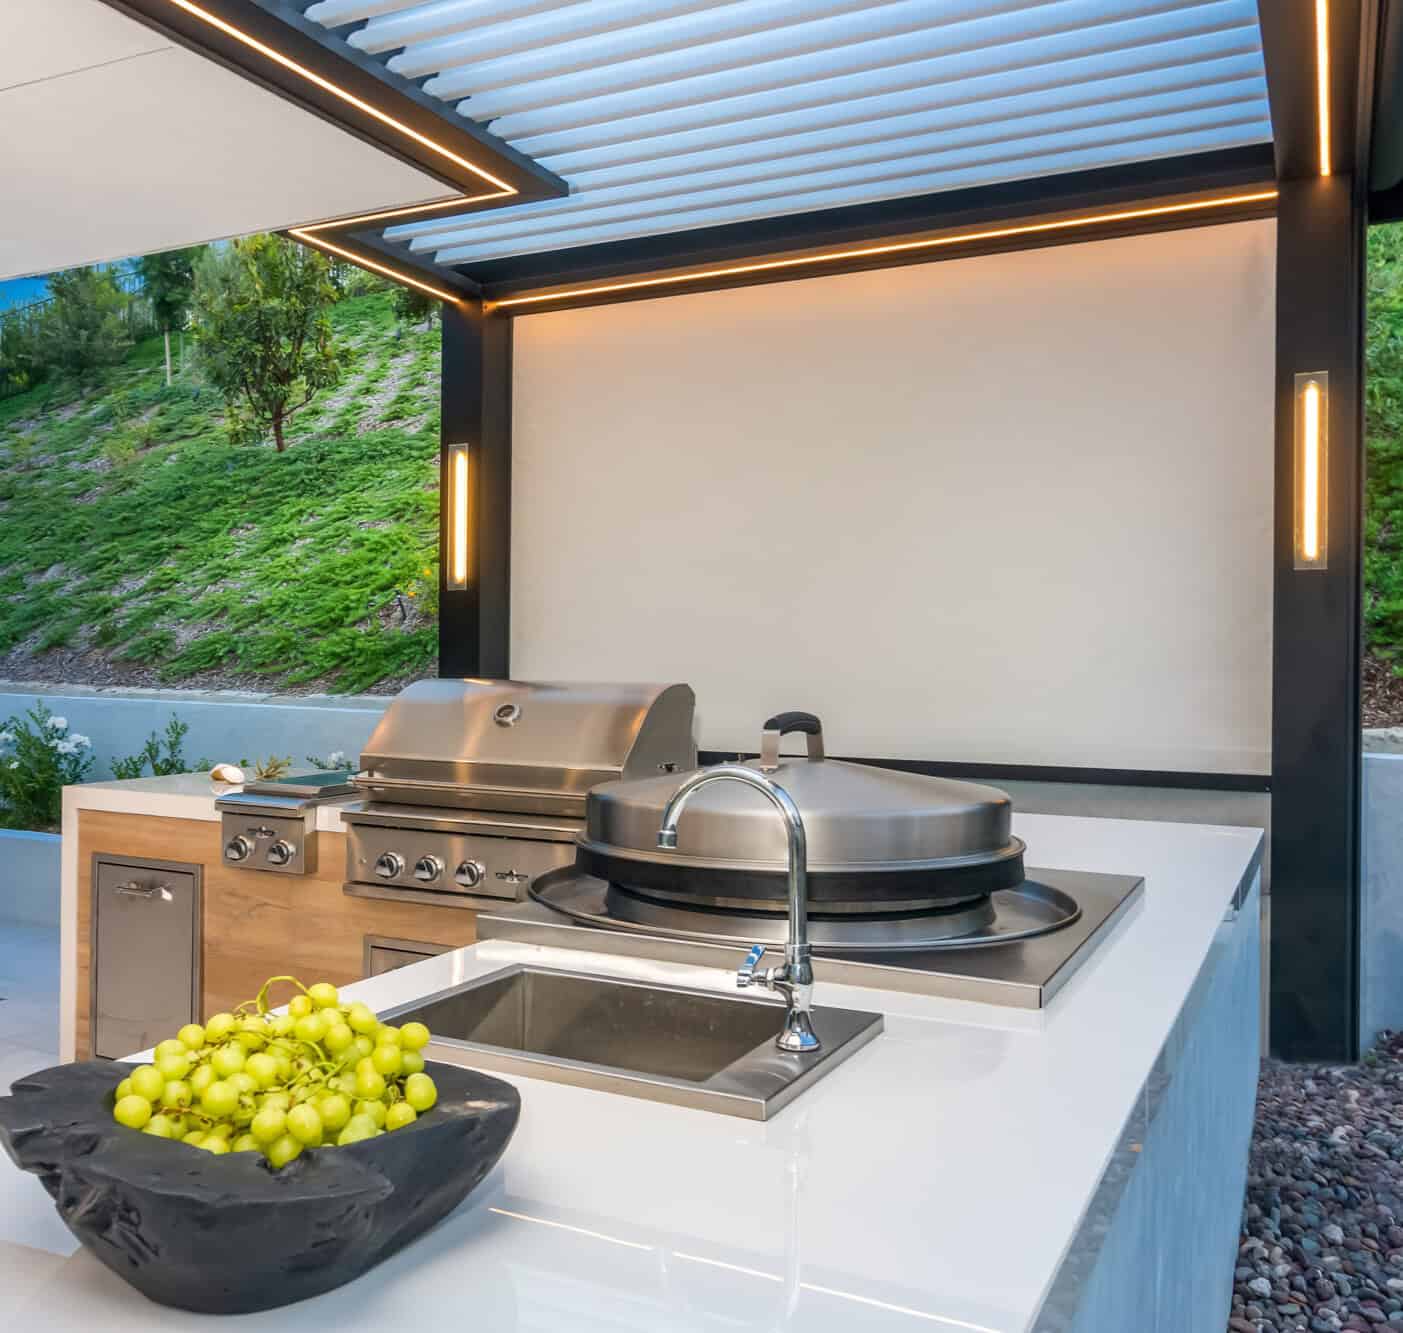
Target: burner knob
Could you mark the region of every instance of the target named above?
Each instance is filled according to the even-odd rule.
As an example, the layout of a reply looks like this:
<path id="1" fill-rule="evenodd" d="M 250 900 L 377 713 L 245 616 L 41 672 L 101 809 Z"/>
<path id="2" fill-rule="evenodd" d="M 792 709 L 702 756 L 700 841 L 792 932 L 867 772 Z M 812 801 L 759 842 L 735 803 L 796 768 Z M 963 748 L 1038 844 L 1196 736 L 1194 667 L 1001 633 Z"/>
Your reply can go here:
<path id="1" fill-rule="evenodd" d="M 294 849 L 286 840 L 280 839 L 270 845 L 266 854 L 266 858 L 270 864 L 279 867 L 287 866 L 294 859 L 295 853 Z"/>
<path id="2" fill-rule="evenodd" d="M 442 874 L 444 867 L 443 862 L 435 855 L 424 855 L 417 860 L 414 869 L 414 875 L 417 880 L 427 883 L 438 879 Z"/>
<path id="3" fill-rule="evenodd" d="M 246 860 L 254 850 L 253 845 L 248 838 L 240 835 L 230 840 L 225 846 L 224 855 L 226 860 L 236 863 Z"/>
<path id="4" fill-rule="evenodd" d="M 459 885 L 465 888 L 473 888 L 481 883 L 486 873 L 485 867 L 479 862 L 468 860 L 460 864 L 455 873 L 454 878 Z"/>
<path id="5" fill-rule="evenodd" d="M 383 879 L 390 880 L 400 877 L 404 870 L 404 861 L 401 855 L 392 851 L 382 854 L 375 863 L 374 868 L 376 875 Z"/>

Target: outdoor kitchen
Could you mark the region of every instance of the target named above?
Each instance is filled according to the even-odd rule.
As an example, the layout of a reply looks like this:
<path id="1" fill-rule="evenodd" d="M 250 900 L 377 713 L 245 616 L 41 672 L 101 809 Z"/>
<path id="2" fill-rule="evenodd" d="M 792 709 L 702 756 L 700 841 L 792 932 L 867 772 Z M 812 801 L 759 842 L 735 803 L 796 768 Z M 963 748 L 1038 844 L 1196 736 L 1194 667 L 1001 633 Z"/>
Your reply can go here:
<path id="1" fill-rule="evenodd" d="M 696 767 L 696 699 L 689 685 L 532 684 L 474 679 L 418 682 L 393 701 L 353 770 L 234 785 L 199 775 L 83 785 L 66 793 L 64 1054 L 119 1058 L 224 1010 L 279 973 L 327 982 L 392 1025 L 425 1024 L 429 1066 L 506 1079 L 521 1093 L 521 1119 L 504 1160 L 477 1186 L 482 1208 L 456 1212 L 424 1241 L 376 1269 L 389 1300 L 435 1301 L 435 1282 L 467 1283 L 490 1326 L 534 1326 L 583 1288 L 602 1328 L 641 1300 L 671 1327 L 706 1329 L 718 1318 L 770 1324 L 781 1307 L 806 1328 L 903 1327 L 912 1320 L 961 1328 L 1092 1327 L 1142 1287 L 1149 1255 L 1178 1250 L 1198 1277 L 1175 1297 L 1176 1317 L 1215 1311 L 1236 1225 L 1259 1046 L 1261 831 L 1022 814 L 998 788 L 829 758 L 820 718 L 794 710 L 761 722 L 751 760 Z M 72 1327 L 146 1319 L 144 1301 L 94 1266 L 64 1305 Z M 238 1271 L 216 1277 L 208 1258 L 199 1295 L 136 1286 L 196 1310 L 254 1309 L 289 1298 L 263 1283 L 251 1304 Z M 10 1226 L 39 1225 L 51 1203 L 16 1173 L 5 1180 Z M 1033 1222 L 1014 1267 L 979 1240 L 1012 1210 Z M 328 1317 L 353 1320 L 360 1296 L 312 1278 Z M 121 1274 L 142 1243 L 134 1232 L 103 1260 Z M 157 976 L 137 962 L 155 948 L 166 962 Z"/>

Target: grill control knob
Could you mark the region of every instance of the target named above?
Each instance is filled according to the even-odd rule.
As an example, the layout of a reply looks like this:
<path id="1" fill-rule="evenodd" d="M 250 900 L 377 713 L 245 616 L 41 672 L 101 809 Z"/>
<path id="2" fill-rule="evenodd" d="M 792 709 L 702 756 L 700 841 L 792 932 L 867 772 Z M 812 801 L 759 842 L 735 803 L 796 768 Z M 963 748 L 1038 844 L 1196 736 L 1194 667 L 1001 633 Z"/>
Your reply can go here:
<path id="1" fill-rule="evenodd" d="M 417 860 L 414 869 L 414 875 L 417 880 L 428 883 L 438 879 L 442 874 L 444 867 L 443 862 L 435 855 L 424 855 Z"/>
<path id="2" fill-rule="evenodd" d="M 382 854 L 375 863 L 374 868 L 376 875 L 383 879 L 390 880 L 400 877 L 404 870 L 404 861 L 401 855 L 392 851 Z"/>
<path id="3" fill-rule="evenodd" d="M 248 838 L 240 835 L 230 840 L 225 846 L 224 855 L 226 860 L 237 863 L 246 860 L 254 850 L 253 845 Z"/>
<path id="4" fill-rule="evenodd" d="M 266 853 L 266 858 L 269 863 L 278 867 L 286 866 L 293 860 L 295 853 L 294 849 L 286 840 L 280 839 L 271 844 Z"/>
<path id="5" fill-rule="evenodd" d="M 460 864 L 455 873 L 454 878 L 459 885 L 465 888 L 473 888 L 480 884 L 485 876 L 487 869 L 480 863 L 469 859 Z"/>

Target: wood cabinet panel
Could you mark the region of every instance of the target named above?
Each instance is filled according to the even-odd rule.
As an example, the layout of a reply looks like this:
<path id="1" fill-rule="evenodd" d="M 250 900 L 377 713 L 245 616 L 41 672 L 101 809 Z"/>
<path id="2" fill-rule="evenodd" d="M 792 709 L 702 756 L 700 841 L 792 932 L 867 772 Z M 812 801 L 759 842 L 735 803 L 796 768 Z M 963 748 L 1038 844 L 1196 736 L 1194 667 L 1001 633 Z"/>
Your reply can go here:
<path id="1" fill-rule="evenodd" d="M 197 863 L 204 868 L 201 938 L 203 1016 L 252 998 L 269 975 L 292 974 L 309 983 L 318 979 L 343 984 L 362 978 L 365 936 L 387 936 L 456 947 L 476 942 L 476 913 L 471 910 L 348 897 L 342 890 L 345 859 L 345 834 L 317 833 L 317 872 L 306 876 L 287 876 L 225 866 L 221 860 L 219 823 L 88 811 L 79 812 L 76 1050 L 80 1059 L 90 1055 L 90 956 L 93 853 L 103 852 L 129 857 Z"/>

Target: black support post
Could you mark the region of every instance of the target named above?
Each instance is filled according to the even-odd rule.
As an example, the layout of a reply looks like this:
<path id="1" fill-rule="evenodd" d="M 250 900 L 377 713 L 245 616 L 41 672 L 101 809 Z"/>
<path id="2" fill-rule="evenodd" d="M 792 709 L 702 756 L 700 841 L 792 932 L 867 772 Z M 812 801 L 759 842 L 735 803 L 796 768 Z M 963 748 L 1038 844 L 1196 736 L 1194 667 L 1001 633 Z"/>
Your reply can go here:
<path id="1" fill-rule="evenodd" d="M 1360 686 L 1361 525 L 1362 521 L 1365 215 L 1352 175 L 1315 176 L 1281 181 L 1278 207 L 1275 550 L 1271 901 L 1271 1046 L 1284 1059 L 1351 1060 L 1358 1056 L 1359 832 L 1361 771 Z M 1328 371 L 1327 526 L 1328 569 L 1296 570 L 1294 564 L 1295 472 L 1294 468 L 1295 374 Z"/>
<path id="2" fill-rule="evenodd" d="M 508 676 L 511 483 L 511 317 L 484 313 L 480 302 L 469 301 L 443 307 L 441 406 L 439 676 L 504 677 Z M 450 447 L 466 443 L 469 447 L 468 587 L 464 590 L 448 589 L 451 491 L 448 463 Z"/>

